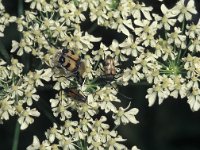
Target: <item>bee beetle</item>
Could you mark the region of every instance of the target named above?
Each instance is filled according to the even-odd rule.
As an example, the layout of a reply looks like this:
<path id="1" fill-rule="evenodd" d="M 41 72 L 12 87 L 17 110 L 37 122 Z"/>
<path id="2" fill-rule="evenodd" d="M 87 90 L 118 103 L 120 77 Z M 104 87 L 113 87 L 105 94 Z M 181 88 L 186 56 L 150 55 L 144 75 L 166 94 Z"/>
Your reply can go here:
<path id="1" fill-rule="evenodd" d="M 85 66 L 83 62 L 81 61 L 81 57 L 77 54 L 76 54 L 71 50 L 63 49 L 65 50 L 63 50 L 59 53 L 56 55 L 55 62 L 55 66 L 57 66 L 61 68 L 62 68 L 65 73 L 65 74 L 70 75 L 66 77 L 76 76 L 74 77 L 76 77 L 78 82 L 81 83 L 83 82 L 83 78 L 82 80 L 81 76 L 85 70 Z"/>
<path id="2" fill-rule="evenodd" d="M 76 73 L 77 73 L 81 63 L 81 60 L 79 56 L 72 51 L 70 50 L 65 49 L 63 50 L 62 51 L 62 52 L 58 59 L 58 61 L 60 65 L 63 69 L 71 72 L 75 74 Z"/>
<path id="3" fill-rule="evenodd" d="M 64 90 L 66 92 L 67 96 L 71 97 L 71 98 L 80 102 L 86 102 L 87 98 L 86 96 L 81 93 L 75 88 L 68 88 Z"/>

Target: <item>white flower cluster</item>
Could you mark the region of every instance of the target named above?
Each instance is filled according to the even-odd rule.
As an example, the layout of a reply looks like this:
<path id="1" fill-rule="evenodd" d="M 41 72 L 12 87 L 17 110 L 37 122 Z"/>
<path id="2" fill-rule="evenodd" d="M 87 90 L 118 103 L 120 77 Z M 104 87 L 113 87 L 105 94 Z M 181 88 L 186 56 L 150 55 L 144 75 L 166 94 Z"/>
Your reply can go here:
<path id="1" fill-rule="evenodd" d="M 19 114 L 19 121 L 23 130 L 34 120 L 30 116 L 39 116 L 39 112 L 34 109 L 29 109 L 33 102 L 39 100 L 39 96 L 36 93 L 38 86 L 45 86 L 42 80 L 53 82 L 53 87 L 57 92 L 55 98 L 51 98 L 50 101 L 54 117 L 58 117 L 63 124 L 59 125 L 55 123 L 52 128 L 47 130 L 46 134 L 46 138 L 41 144 L 35 135 L 32 143 L 27 149 L 87 149 L 129 149 L 121 143 L 125 140 L 118 133 L 116 129 L 119 125 L 130 123 L 134 124 L 138 123 L 135 117 L 139 110 L 135 108 L 130 108 L 130 105 L 126 108 L 115 106 L 122 101 L 116 96 L 118 92 L 117 85 L 139 84 L 141 82 L 145 82 L 152 86 L 147 91 L 146 97 L 149 102 L 149 106 L 153 105 L 157 99 L 161 103 L 170 96 L 174 98 L 187 98 L 189 105 L 194 112 L 200 109 L 200 94 L 199 81 L 200 71 L 198 54 L 200 50 L 199 40 L 200 34 L 200 21 L 196 22 L 191 21 L 196 13 L 194 0 L 189 0 L 186 4 L 184 0 L 179 0 L 173 8 L 169 9 L 163 4 L 161 6 L 162 15 L 155 14 L 152 7 L 148 7 L 143 3 L 131 0 L 25 0 L 30 6 L 30 10 L 16 20 L 18 29 L 22 36 L 19 41 L 12 41 L 12 47 L 11 52 L 21 56 L 25 53 L 29 53 L 39 60 L 41 67 L 48 69 L 35 70 L 34 72 L 29 71 L 26 75 L 22 75 L 23 66 L 15 59 L 12 59 L 12 65 L 6 66 L 2 60 L 2 79 L 0 80 L 2 93 L 0 102 L 1 120 L 8 120 L 10 115 Z M 101 26 L 107 29 L 113 30 L 120 34 L 122 34 L 126 37 L 121 43 L 116 39 L 112 39 L 112 44 L 106 45 L 103 41 L 103 37 L 97 37 L 91 34 L 96 26 Z M 107 58 L 112 58 L 115 74 L 109 77 L 109 81 L 105 80 L 105 62 Z M 83 29 L 82 24 L 89 19 L 94 25 L 87 31 Z M 108 115 L 97 116 L 103 112 L 106 114 L 111 114 L 113 123 L 116 127 L 109 126 Z M 68 62 L 64 62 L 65 66 L 58 65 L 63 61 L 61 58 L 62 54 L 68 57 Z M 74 66 L 79 68 L 79 74 L 69 71 Z M 65 48 L 69 50 L 69 53 L 64 53 Z M 135 146 L 131 149 L 137 150 Z M 113 67 L 106 67 L 112 70 Z"/>
<path id="2" fill-rule="evenodd" d="M 88 32 L 81 29 L 81 23 L 90 18 L 92 22 L 97 21 L 97 25 L 108 27 L 126 35 L 130 35 L 129 30 L 134 30 L 131 19 L 128 19 L 129 15 L 137 16 L 141 16 L 140 11 L 136 8 L 141 5 L 130 1 L 121 1 L 122 8 L 118 1 L 74 1 L 56 0 L 50 1 L 26 0 L 25 2 L 29 3 L 31 9 L 16 19 L 18 31 L 22 34 L 19 41 L 13 40 L 11 52 L 19 56 L 23 55 L 27 52 L 40 61 L 42 67 L 48 69 L 38 69 L 33 72 L 31 71 L 24 75 L 22 73 L 23 67 L 19 70 L 12 66 L 4 66 L 15 71 L 16 77 L 5 77 L 5 82 L 13 78 L 13 82 L 7 85 L 8 89 L 5 88 L 4 81 L 2 79 L 2 92 L 6 91 L 3 96 L 8 97 L 5 101 L 9 102 L 10 98 L 14 99 L 10 105 L 12 112 L 8 116 L 16 114 L 20 114 L 18 122 L 21 124 L 21 129 L 26 129 L 29 124 L 33 123 L 33 116 L 39 116 L 39 112 L 35 108 L 31 109 L 34 101 L 39 101 L 39 96 L 37 93 L 39 86 L 45 86 L 44 80 L 50 84 L 54 83 L 52 90 L 58 91 L 55 97 L 50 99 L 51 106 L 54 117 L 58 117 L 63 125 L 54 123 L 53 127 L 47 130 L 46 134 L 46 139 L 41 144 L 38 138 L 34 136 L 33 144 L 26 149 L 77 149 L 81 148 L 94 149 L 129 149 L 122 143 L 125 141 L 116 130 L 119 125 L 128 123 L 137 124 L 138 122 L 135 117 L 138 112 L 137 108 L 130 108 L 130 105 L 126 108 L 116 106 L 116 103 L 121 103 L 117 96 L 116 82 L 107 83 L 107 81 L 101 85 L 96 79 L 103 77 L 104 71 L 104 62 L 108 56 L 113 58 L 115 66 L 120 62 L 129 60 L 125 56 L 126 50 L 121 51 L 120 46 L 117 40 L 113 40 L 111 45 L 107 46 L 101 41 L 102 37 L 96 37 Z M 59 59 L 63 52 L 63 49 L 67 49 L 72 50 L 75 55 L 81 57 L 81 63 L 84 64 L 84 69 L 80 75 L 84 79 L 83 84 L 80 84 L 76 76 L 59 66 Z M 98 116 L 103 112 L 107 114 L 111 113 L 114 126 L 109 125 L 110 120 L 107 115 Z M 71 90 L 72 85 L 75 85 L 77 93 L 70 93 L 75 95 L 71 96 L 65 89 Z M 150 10 L 142 4 L 141 6 L 142 14 Z M 77 95 L 86 98 L 86 102 L 79 102 Z M 95 48 L 94 43 L 99 43 L 99 49 Z M 85 17 L 87 12 L 89 12 L 89 18 Z M 130 13 L 130 10 L 134 7 L 134 12 Z M 123 71 L 118 67 L 117 72 Z M 7 108 L 1 104 L 1 108 Z M 131 7 L 126 10 L 125 7 Z M 134 145 L 133 149 L 137 149 Z"/>
<path id="3" fill-rule="evenodd" d="M 18 61 L 19 60 L 11 58 L 11 63 L 10 65 L 6 64 L 6 62 L 1 59 L 0 62 L 0 75 L 1 73 L 0 81 L 0 92 L 1 90 L 0 99 L 1 99 L 0 104 L 0 119 L 3 124 L 3 120 L 7 120 L 12 116 L 17 115 L 18 117 L 18 122 L 19 122 L 21 126 L 21 130 L 23 130 L 27 128 L 30 123 L 31 125 L 34 121 L 33 117 L 37 117 L 41 114 L 35 109 L 37 108 L 32 108 L 33 101 L 39 101 L 39 96 L 40 95 L 36 94 L 36 89 L 39 85 L 43 86 L 42 80 L 49 81 L 50 79 L 51 73 L 51 69 L 44 69 L 39 71 L 33 72 L 29 72 L 25 77 L 22 73 L 24 65 L 18 62 Z"/>
<path id="4" fill-rule="evenodd" d="M 7 26 L 11 23 L 15 21 L 16 21 L 16 17 L 12 16 L 10 16 L 7 12 L 6 14 L 5 9 L 2 3 L 2 0 L 0 0 L 0 37 L 3 37 L 4 35 L 4 33 L 3 33 L 6 26 Z"/>
<path id="5" fill-rule="evenodd" d="M 198 52 L 199 54 L 200 21 L 193 22 L 191 17 L 198 13 L 196 12 L 194 0 L 189 0 L 186 4 L 183 0 L 179 0 L 173 8 L 169 9 L 163 4 L 161 6 L 162 15 L 152 13 L 153 19 L 148 19 L 150 18 L 135 20 L 134 23 L 134 30 L 135 36 L 128 36 L 126 40 L 118 45 L 122 47 L 121 51 L 128 53 L 125 55 L 130 56 L 130 54 L 134 57 L 132 66 L 125 69 L 123 75 L 118 80 L 125 85 L 132 83 L 139 83 L 146 80 L 152 87 L 148 89 L 146 97 L 149 102 L 149 106 L 152 106 L 155 102 L 157 98 L 160 104 L 170 96 L 177 99 L 179 96 L 181 99 L 186 98 L 192 110 L 195 111 L 199 110 L 200 106 L 199 94 L 199 63 Z"/>

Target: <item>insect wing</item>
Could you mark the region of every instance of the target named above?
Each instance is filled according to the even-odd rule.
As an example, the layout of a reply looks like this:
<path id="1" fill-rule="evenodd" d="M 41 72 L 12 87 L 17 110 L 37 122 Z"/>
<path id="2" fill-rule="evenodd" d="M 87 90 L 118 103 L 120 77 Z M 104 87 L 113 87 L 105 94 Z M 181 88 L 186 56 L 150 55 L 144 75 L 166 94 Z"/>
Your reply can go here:
<path id="1" fill-rule="evenodd" d="M 83 94 L 79 93 L 79 91 L 75 89 L 67 89 L 66 92 L 68 96 L 74 99 L 82 102 L 86 102 L 86 98 Z"/>

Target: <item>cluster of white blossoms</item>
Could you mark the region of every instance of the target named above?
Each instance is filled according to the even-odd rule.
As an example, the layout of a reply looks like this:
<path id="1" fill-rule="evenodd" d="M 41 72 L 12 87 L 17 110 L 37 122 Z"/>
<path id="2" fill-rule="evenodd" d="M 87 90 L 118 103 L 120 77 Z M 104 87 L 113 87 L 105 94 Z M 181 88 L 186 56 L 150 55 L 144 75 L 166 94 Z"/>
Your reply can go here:
<path id="1" fill-rule="evenodd" d="M 54 117 L 58 117 L 61 123 L 54 123 L 52 128 L 48 129 L 45 133 L 46 139 L 42 142 L 34 135 L 33 142 L 27 149 L 31 150 L 40 149 L 93 149 L 100 150 L 107 149 L 111 150 L 116 149 L 129 149 L 122 143 L 126 140 L 117 132 L 116 128 L 122 124 L 137 124 L 138 122 L 135 117 L 138 112 L 138 108 L 130 108 L 130 103 L 127 108 L 118 107 L 121 101 L 117 96 L 118 90 L 117 85 L 124 86 L 142 82 L 146 82 L 151 86 L 147 91 L 146 97 L 149 102 L 149 106 L 153 105 L 157 98 L 160 104 L 166 99 L 171 96 L 175 98 L 187 98 L 189 104 L 192 110 L 197 111 L 200 107 L 199 70 L 200 59 L 197 57 L 200 50 L 200 21 L 192 22 L 193 17 L 197 12 L 195 8 L 194 0 L 190 0 L 185 5 L 184 0 L 178 1 L 173 8 L 169 9 L 162 3 L 161 8 L 162 16 L 152 12 L 153 8 L 135 0 L 29 0 L 25 0 L 30 6 L 30 10 L 25 11 L 25 13 L 16 19 L 18 31 L 22 34 L 19 41 L 12 41 L 12 47 L 11 52 L 21 56 L 27 52 L 40 62 L 40 69 L 23 74 L 23 65 L 13 58 L 10 64 L 6 64 L 2 59 L 0 62 L 0 71 L 2 75 L 0 77 L 0 109 L 0 121 L 8 120 L 10 116 L 18 115 L 18 121 L 21 125 L 21 129 L 25 129 L 34 121 L 33 117 L 38 117 L 40 113 L 33 106 L 33 102 L 38 101 L 40 96 L 37 93 L 39 86 L 45 86 L 45 83 L 53 84 L 51 88 L 57 91 L 55 97 L 49 99 Z M 69 72 L 63 69 L 58 67 L 58 54 L 64 49 L 68 49 L 76 55 L 81 56 L 81 63 L 84 64 L 84 68 L 79 75 L 83 81 L 80 85 L 79 79 Z M 89 20 L 93 23 L 92 28 L 99 26 L 114 30 L 118 33 L 123 34 L 126 38 L 120 43 L 117 39 L 113 39 L 111 44 L 107 45 L 101 41 L 104 37 L 95 37 L 92 32 L 88 32 L 82 29 L 82 23 Z M 112 57 L 116 68 L 116 74 L 111 81 L 99 81 L 100 78 L 103 79 L 105 72 L 104 62 L 107 57 Z M 75 96 L 68 94 L 65 89 L 76 88 Z M 86 102 L 80 102 L 78 95 L 86 98 Z M 111 120 L 115 126 L 108 125 Z M 137 147 L 133 145 L 132 150 L 137 150 Z M 4 26 L 0 31 L 1 36 L 3 31 Z M 111 115 L 108 122 L 108 116 Z"/>
<path id="2" fill-rule="evenodd" d="M 2 0 L 0 0 L 0 37 L 3 37 L 4 35 L 4 33 L 3 33 L 6 26 L 7 26 L 11 23 L 15 21 L 16 21 L 16 17 L 12 16 L 10 16 L 7 12 L 6 14 L 5 9 L 2 3 Z"/>
<path id="3" fill-rule="evenodd" d="M 139 83 L 142 81 L 147 81 L 152 87 L 148 89 L 146 97 L 149 102 L 149 106 L 153 105 L 158 98 L 159 105 L 170 96 L 176 99 L 180 97 L 182 99 L 186 97 L 192 111 L 197 111 L 200 107 L 199 73 L 199 58 L 197 57 L 200 50 L 199 40 L 200 34 L 200 20 L 193 21 L 193 17 L 197 14 L 194 1 L 189 0 L 186 4 L 184 0 L 179 0 L 176 5 L 169 10 L 163 3 L 161 6 L 162 15 L 152 13 L 152 18 L 134 20 L 134 33 L 129 35 L 119 46 L 121 51 L 124 55 L 133 57 L 132 66 L 125 69 L 123 75 L 117 80 L 124 85 L 132 83 Z"/>
<path id="4" fill-rule="evenodd" d="M 39 96 L 36 92 L 36 88 L 39 86 L 44 86 L 44 85 L 41 80 L 49 81 L 52 73 L 51 74 L 51 69 L 47 69 L 37 70 L 34 72 L 29 71 L 27 75 L 23 75 L 22 71 L 23 71 L 24 64 L 19 63 L 17 59 L 12 58 L 10 64 L 6 64 L 6 62 L 1 59 L 0 60 L 0 92 L 1 90 L 0 97 L 0 120 L 2 124 L 5 120 L 9 120 L 10 116 L 14 116 L 14 115 L 18 116 L 18 122 L 19 122 L 21 126 L 21 130 L 23 130 L 27 128 L 30 123 L 31 125 L 34 121 L 34 117 L 38 117 L 40 114 L 37 110 L 36 108 L 32 108 L 33 101 L 37 101 L 39 100 Z"/>

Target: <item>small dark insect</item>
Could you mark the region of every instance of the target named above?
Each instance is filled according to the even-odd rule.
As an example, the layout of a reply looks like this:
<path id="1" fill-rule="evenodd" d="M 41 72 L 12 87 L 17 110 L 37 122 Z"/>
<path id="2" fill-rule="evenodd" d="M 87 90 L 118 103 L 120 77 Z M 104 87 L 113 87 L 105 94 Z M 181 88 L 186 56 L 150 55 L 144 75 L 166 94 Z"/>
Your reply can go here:
<path id="1" fill-rule="evenodd" d="M 117 73 L 116 68 L 114 60 L 114 58 L 110 56 L 107 56 L 105 60 L 104 67 L 104 75 L 100 76 L 96 81 L 98 82 L 100 86 L 105 86 L 106 84 L 110 84 L 112 87 L 111 82 L 114 81 L 117 77 L 116 78 Z M 123 94 L 119 92 L 118 93 L 118 94 L 127 99 L 133 99 L 129 97 L 128 97 Z M 114 86 L 113 88 L 117 91 L 117 90 Z"/>
<path id="2" fill-rule="evenodd" d="M 111 56 L 107 56 L 104 63 L 104 71 L 103 69 L 104 74 L 97 78 L 97 82 L 100 82 L 105 84 L 106 83 L 107 85 L 107 82 L 110 82 L 114 80 L 116 75 L 116 68 L 114 60 Z"/>
<path id="3" fill-rule="evenodd" d="M 68 88 L 64 90 L 66 92 L 67 96 L 71 97 L 71 98 L 80 102 L 86 102 L 87 98 L 86 96 L 81 93 L 80 94 L 80 90 L 79 92 L 76 88 Z"/>
<path id="4" fill-rule="evenodd" d="M 107 75 L 115 75 L 116 74 L 116 70 L 114 60 L 111 56 L 107 56 L 106 60 L 105 61 L 105 66 L 104 67 L 106 76 Z"/>
<path id="5" fill-rule="evenodd" d="M 104 76 L 105 79 L 111 81 L 109 80 L 113 80 L 115 75 L 116 75 L 116 69 L 115 65 L 114 60 L 111 56 L 107 56 L 106 61 L 105 59 L 104 72 L 105 75 Z"/>

